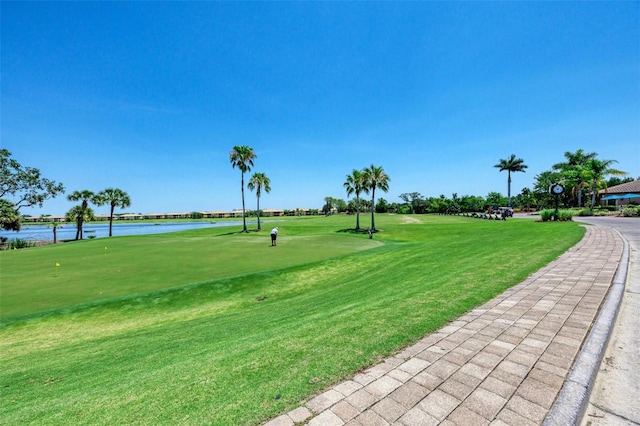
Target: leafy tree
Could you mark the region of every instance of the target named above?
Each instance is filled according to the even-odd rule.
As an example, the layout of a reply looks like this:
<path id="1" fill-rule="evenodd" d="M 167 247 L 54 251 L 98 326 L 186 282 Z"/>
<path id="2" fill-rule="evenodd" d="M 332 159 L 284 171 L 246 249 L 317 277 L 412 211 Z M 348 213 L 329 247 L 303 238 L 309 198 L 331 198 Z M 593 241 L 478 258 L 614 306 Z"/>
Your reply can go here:
<path id="1" fill-rule="evenodd" d="M 415 214 L 422 213 L 426 210 L 428 204 L 421 194 L 417 192 L 410 193 L 403 193 L 398 196 L 410 207 L 410 212 Z"/>
<path id="2" fill-rule="evenodd" d="M 131 199 L 127 193 L 118 188 L 108 188 L 99 192 L 94 199 L 95 204 L 99 206 L 107 204 L 110 206 L 109 225 L 109 237 L 112 237 L 112 226 L 114 213 L 114 209 L 117 207 L 124 209 L 130 207 L 131 203 Z"/>
<path id="3" fill-rule="evenodd" d="M 95 216 L 93 210 L 89 207 L 83 207 L 81 204 L 72 208 L 67 212 L 65 216 L 65 220 L 71 222 L 75 222 L 77 227 L 76 240 L 82 239 L 82 226 L 85 221 L 90 221 L 95 220 Z"/>
<path id="4" fill-rule="evenodd" d="M 593 158 L 586 163 L 586 175 L 589 179 L 592 199 L 591 202 L 591 209 L 594 208 L 598 191 L 602 187 L 606 188 L 606 182 L 605 178 L 610 175 L 619 176 L 623 176 L 627 173 L 610 167 L 618 161 L 614 160 L 601 160 Z"/>
<path id="5" fill-rule="evenodd" d="M 505 205 L 505 201 L 507 201 L 507 199 L 501 194 L 497 192 L 491 192 L 486 196 L 486 201 L 487 207 L 500 207 Z"/>
<path id="6" fill-rule="evenodd" d="M 325 203 L 323 206 L 322 210 L 326 216 L 328 216 L 332 214 L 333 208 L 334 198 L 329 196 L 328 196 L 324 198 Z"/>
<path id="7" fill-rule="evenodd" d="M 63 185 L 43 177 L 39 169 L 28 167 L 24 167 L 16 160 L 12 158 L 10 151 L 0 148 L 0 225 L 3 229 L 19 231 L 21 226 L 19 211 L 22 207 L 42 206 L 45 200 L 56 196 L 64 191 Z M 13 201 L 7 198 L 11 197 Z"/>
<path id="8" fill-rule="evenodd" d="M 19 231 L 21 228 L 21 219 L 20 215 L 12 203 L 4 199 L 0 198 L 0 228 L 10 231 Z"/>
<path id="9" fill-rule="evenodd" d="M 556 196 L 549 193 L 549 189 L 552 184 L 562 181 L 562 175 L 560 172 L 546 171 L 535 176 L 535 184 L 533 190 L 533 194 L 537 204 L 540 208 L 553 206 L 555 204 Z M 564 197 L 569 195 L 563 194 Z"/>
<path id="10" fill-rule="evenodd" d="M 631 177 L 626 177 L 622 178 L 613 176 L 615 177 L 613 177 L 609 178 L 607 182 L 607 187 L 617 186 L 618 185 L 630 182 L 632 182 L 637 179 L 635 179 Z"/>
<path id="11" fill-rule="evenodd" d="M 259 173 L 254 173 L 248 183 L 248 187 L 251 191 L 256 190 L 257 204 L 257 229 L 261 231 L 260 214 L 260 198 L 263 188 L 266 193 L 269 193 L 271 190 L 270 183 L 270 179 L 262 172 L 257 172 Z"/>
<path id="12" fill-rule="evenodd" d="M 238 167 L 241 172 L 241 188 L 242 200 L 243 222 L 243 232 L 248 232 L 246 224 L 245 211 L 244 186 L 244 173 L 250 171 L 254 164 L 253 161 L 257 156 L 251 147 L 243 145 L 241 146 L 234 146 L 229 155 L 232 166 L 232 168 Z"/>
<path id="13" fill-rule="evenodd" d="M 364 175 L 362 171 L 354 169 L 351 174 L 346 176 L 346 179 L 343 185 L 346 190 L 348 196 L 355 194 L 356 223 L 356 230 L 360 230 L 360 192 L 366 192 L 364 179 Z"/>
<path id="14" fill-rule="evenodd" d="M 559 171 L 563 174 L 565 185 L 569 187 L 571 194 L 577 198 L 578 207 L 582 207 L 582 197 L 583 189 L 588 188 L 587 177 L 587 172 L 586 165 L 589 160 L 596 158 L 597 153 L 593 152 L 589 153 L 585 153 L 583 149 L 579 149 L 574 153 L 568 151 L 564 153 L 566 161 L 552 165 L 552 170 Z"/>
<path id="15" fill-rule="evenodd" d="M 88 205 L 91 201 L 93 204 L 96 200 L 96 194 L 88 190 L 84 190 L 80 191 L 75 191 L 67 196 L 68 201 L 81 201 L 78 211 L 72 211 L 75 209 L 71 209 L 69 212 L 73 212 L 73 216 L 77 224 L 77 228 L 75 240 L 83 239 L 83 233 L 82 226 L 85 219 L 88 216 L 94 217 L 92 211 L 90 216 L 87 212 L 89 209 Z"/>
<path id="16" fill-rule="evenodd" d="M 388 202 L 388 201 L 381 197 L 376 204 L 375 208 L 376 212 L 381 213 L 383 213 L 390 212 L 391 208 L 391 206 Z"/>
<path id="17" fill-rule="evenodd" d="M 505 170 L 508 172 L 508 188 L 507 201 L 510 208 L 511 206 L 511 172 L 525 172 L 525 170 L 528 166 L 524 164 L 524 160 L 520 158 L 516 158 L 515 154 L 511 154 L 511 156 L 507 159 L 500 159 L 500 162 L 493 167 L 499 168 L 500 173 Z"/>
<path id="18" fill-rule="evenodd" d="M 364 176 L 365 188 L 370 191 L 372 195 L 371 202 L 371 207 L 375 206 L 375 193 L 376 189 L 386 192 L 388 191 L 390 178 L 381 166 L 376 166 L 372 164 L 370 167 L 363 169 Z M 373 233 L 376 231 L 375 224 L 375 209 L 371 208 L 371 225 L 370 229 Z"/>
<path id="19" fill-rule="evenodd" d="M 47 226 L 52 227 L 53 233 L 53 244 L 57 244 L 57 230 L 59 226 L 60 228 L 60 223 L 56 221 L 52 222 Z"/>

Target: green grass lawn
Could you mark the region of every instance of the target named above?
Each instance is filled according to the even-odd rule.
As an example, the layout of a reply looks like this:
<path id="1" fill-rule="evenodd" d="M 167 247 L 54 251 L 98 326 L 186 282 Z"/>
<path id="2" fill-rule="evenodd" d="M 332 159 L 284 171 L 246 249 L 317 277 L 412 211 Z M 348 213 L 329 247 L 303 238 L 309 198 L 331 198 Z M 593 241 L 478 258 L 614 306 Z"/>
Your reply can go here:
<path id="1" fill-rule="evenodd" d="M 298 404 L 301 400 L 418 339 L 521 280 L 577 242 L 584 232 L 576 223 L 539 223 L 528 220 L 488 221 L 456 217 L 376 215 L 377 228 L 384 230 L 371 239 L 349 231 L 356 219 L 345 216 L 297 218 L 277 223 L 281 232 L 277 247 L 270 247 L 267 223 L 264 232 L 238 233 L 238 228 L 215 228 L 172 234 L 102 239 L 0 253 L 1 278 L 0 379 L 0 424 L 180 424 L 255 425 Z"/>

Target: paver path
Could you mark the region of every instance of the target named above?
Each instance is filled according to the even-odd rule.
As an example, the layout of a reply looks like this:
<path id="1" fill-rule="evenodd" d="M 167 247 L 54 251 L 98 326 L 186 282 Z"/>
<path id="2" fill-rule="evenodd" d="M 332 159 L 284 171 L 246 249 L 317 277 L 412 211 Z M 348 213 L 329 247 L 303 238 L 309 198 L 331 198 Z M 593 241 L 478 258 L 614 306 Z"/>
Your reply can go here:
<path id="1" fill-rule="evenodd" d="M 309 400 L 303 406 L 270 421 L 264 426 L 291 426 L 295 424 L 307 424 L 311 426 L 366 426 L 383 425 L 412 426 L 441 424 L 450 425 L 541 425 L 556 398 L 606 295 L 615 274 L 623 249 L 623 241 L 612 228 L 588 226 L 584 238 L 560 257 L 499 296 L 375 366 Z"/>

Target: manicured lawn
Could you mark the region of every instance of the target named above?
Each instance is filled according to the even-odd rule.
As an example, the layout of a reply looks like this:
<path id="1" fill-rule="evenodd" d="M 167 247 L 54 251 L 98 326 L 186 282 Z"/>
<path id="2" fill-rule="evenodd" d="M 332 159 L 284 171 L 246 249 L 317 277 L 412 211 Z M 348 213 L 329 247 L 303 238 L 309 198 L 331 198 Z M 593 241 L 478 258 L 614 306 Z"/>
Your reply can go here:
<path id="1" fill-rule="evenodd" d="M 377 215 L 376 224 L 382 231 L 372 239 L 346 231 L 356 222 L 354 217 L 305 218 L 278 223 L 281 230 L 278 247 L 270 248 L 267 232 L 238 234 L 236 229 L 208 229 L 171 235 L 110 238 L 0 254 L 2 270 L 2 315 L 4 324 L 0 331 L 0 386 L 2 390 L 0 424 L 200 424 L 233 425 L 257 424 L 296 405 L 299 401 L 425 335 L 519 281 L 566 250 L 581 238 L 584 230 L 574 223 L 538 223 L 526 220 L 499 222 L 454 217 Z M 45 315 L 33 312 L 64 306 Z M 55 261 L 61 264 L 55 277 Z"/>

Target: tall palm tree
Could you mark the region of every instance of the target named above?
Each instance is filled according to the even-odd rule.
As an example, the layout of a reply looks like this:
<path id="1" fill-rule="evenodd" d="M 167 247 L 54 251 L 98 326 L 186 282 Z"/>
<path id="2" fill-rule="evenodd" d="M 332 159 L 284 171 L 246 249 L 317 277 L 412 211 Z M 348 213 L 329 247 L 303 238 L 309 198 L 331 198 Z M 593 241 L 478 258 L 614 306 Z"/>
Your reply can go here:
<path id="1" fill-rule="evenodd" d="M 258 220 L 257 225 L 257 229 L 261 231 L 260 214 L 260 198 L 262 189 L 268 194 L 271 190 L 270 184 L 270 180 L 263 172 L 259 172 L 253 174 L 247 185 L 250 191 L 256 190 L 257 202 L 257 214 Z"/>
<path id="2" fill-rule="evenodd" d="M 375 166 L 373 164 L 363 170 L 363 175 L 364 187 L 368 193 L 370 190 L 372 195 L 371 204 L 371 225 L 370 229 L 372 232 L 376 232 L 375 223 L 375 191 L 378 189 L 387 192 L 389 188 L 388 184 L 391 178 L 386 173 L 381 166 Z"/>
<path id="3" fill-rule="evenodd" d="M 241 146 L 234 146 L 229 155 L 232 166 L 234 168 L 238 167 L 241 172 L 241 188 L 242 200 L 243 232 L 247 232 L 245 210 L 244 187 L 244 173 L 250 171 L 254 164 L 253 161 L 257 156 L 251 147 L 243 145 Z"/>
<path id="4" fill-rule="evenodd" d="M 583 149 L 579 149 L 574 153 L 568 151 L 564 153 L 566 161 L 552 165 L 553 170 L 561 171 L 567 178 L 569 184 L 572 188 L 572 194 L 577 197 L 578 208 L 582 206 L 582 193 L 583 189 L 589 186 L 587 179 L 587 174 L 586 163 L 592 159 L 596 158 L 597 153 L 593 152 L 589 153 L 585 153 Z"/>
<path id="5" fill-rule="evenodd" d="M 593 209 L 595 205 L 597 193 L 599 188 L 602 187 L 606 188 L 606 176 L 610 175 L 619 176 L 623 176 L 628 173 L 612 168 L 611 165 L 618 162 L 615 160 L 600 160 L 593 158 L 586 163 L 586 176 L 588 176 L 590 182 L 590 186 L 592 194 L 591 209 Z"/>
<path id="6" fill-rule="evenodd" d="M 83 235 L 82 226 L 86 216 L 86 212 L 89 208 L 87 203 L 96 201 L 96 194 L 91 191 L 87 190 L 80 191 L 75 191 L 67 196 L 68 201 L 81 201 L 79 208 L 80 209 L 75 215 L 77 226 L 76 236 L 75 239 L 83 239 Z"/>
<path id="7" fill-rule="evenodd" d="M 108 188 L 96 194 L 95 201 L 96 205 L 101 206 L 108 203 L 110 207 L 109 224 L 109 237 L 112 237 L 112 226 L 114 211 L 115 207 L 124 208 L 130 207 L 131 203 L 131 199 L 127 193 L 118 188 Z"/>
<path id="8" fill-rule="evenodd" d="M 84 207 L 81 205 L 77 205 L 68 211 L 65 216 L 65 220 L 71 222 L 75 222 L 78 230 L 76 234 L 76 240 L 83 238 L 82 233 L 82 227 L 84 221 L 90 221 L 95 220 L 95 216 L 93 210 L 88 207 Z"/>
<path id="9" fill-rule="evenodd" d="M 348 196 L 355 194 L 356 202 L 355 200 L 356 214 L 356 230 L 360 230 L 360 223 L 359 219 L 360 211 L 360 193 L 364 191 L 368 192 L 365 188 L 364 175 L 362 171 L 354 169 L 351 174 L 346 176 L 346 179 L 343 185 L 346 190 Z"/>
<path id="10" fill-rule="evenodd" d="M 511 172 L 525 172 L 525 170 L 528 166 L 524 164 L 524 160 L 520 158 L 516 158 L 515 154 L 511 154 L 511 156 L 507 159 L 500 159 L 500 162 L 493 167 L 499 168 L 499 172 L 506 170 L 508 173 L 508 202 L 510 208 L 511 206 Z"/>

